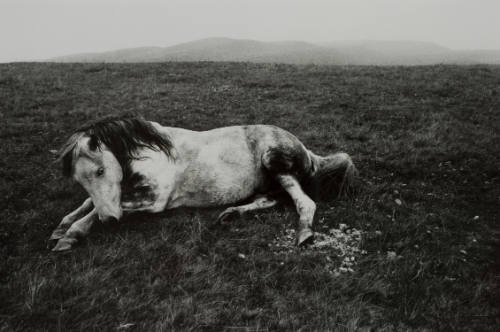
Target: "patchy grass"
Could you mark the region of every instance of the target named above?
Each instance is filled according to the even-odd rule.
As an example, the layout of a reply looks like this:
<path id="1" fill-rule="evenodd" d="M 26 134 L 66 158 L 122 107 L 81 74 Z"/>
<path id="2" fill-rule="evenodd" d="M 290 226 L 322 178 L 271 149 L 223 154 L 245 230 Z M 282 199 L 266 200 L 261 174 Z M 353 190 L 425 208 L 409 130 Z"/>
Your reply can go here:
<path id="1" fill-rule="evenodd" d="M 117 330 L 124 331 L 163 330 L 241 331 L 302 330 L 499 330 L 499 288 L 500 118 L 500 67 L 477 66 L 383 67 L 336 67 L 215 63 L 115 64 L 21 64 L 0 64 L 0 253 L 0 330 Z M 291 205 L 247 215 L 219 227 L 214 221 L 221 209 L 178 209 L 155 215 L 133 215 L 114 227 L 97 226 L 85 244 L 66 254 L 53 254 L 45 248 L 47 238 L 62 217 L 85 198 L 84 191 L 62 178 L 49 150 L 58 148 L 72 130 L 90 118 L 136 110 L 148 118 L 165 124 L 199 130 L 235 124 L 268 123 L 287 128 L 318 154 L 342 149 L 352 155 L 360 171 L 362 189 L 355 199 L 318 204 L 317 229 L 324 232 L 346 226 L 360 231 L 359 249 L 367 254 L 356 256 L 353 272 L 336 274 L 326 267 L 324 251 L 302 250 L 276 255 L 268 245 L 295 225 L 297 217 Z M 343 258 L 330 255 L 337 268 Z"/>

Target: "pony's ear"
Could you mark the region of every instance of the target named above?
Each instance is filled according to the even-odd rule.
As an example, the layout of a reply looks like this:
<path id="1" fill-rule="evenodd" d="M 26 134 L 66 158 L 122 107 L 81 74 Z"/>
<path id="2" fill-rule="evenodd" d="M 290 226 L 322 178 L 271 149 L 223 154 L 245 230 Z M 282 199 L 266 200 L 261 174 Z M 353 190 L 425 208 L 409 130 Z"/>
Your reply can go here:
<path id="1" fill-rule="evenodd" d="M 89 143 L 88 141 L 89 149 L 92 151 L 96 151 L 99 146 L 99 142 L 97 137 L 95 135 L 91 135 L 90 138 Z"/>

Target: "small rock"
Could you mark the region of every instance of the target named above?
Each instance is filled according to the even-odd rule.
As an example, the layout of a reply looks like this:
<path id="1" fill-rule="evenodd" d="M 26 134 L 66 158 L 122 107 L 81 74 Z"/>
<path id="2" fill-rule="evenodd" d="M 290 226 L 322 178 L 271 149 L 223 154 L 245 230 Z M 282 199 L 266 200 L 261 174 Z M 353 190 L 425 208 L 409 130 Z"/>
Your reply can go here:
<path id="1" fill-rule="evenodd" d="M 395 260 L 397 257 L 396 252 L 392 251 L 388 251 L 387 254 L 387 259 L 391 260 Z"/>
<path id="2" fill-rule="evenodd" d="M 479 216 L 477 215 L 473 217 L 473 220 L 478 220 L 479 218 Z"/>
<path id="3" fill-rule="evenodd" d="M 238 257 L 242 259 L 246 259 L 246 256 L 244 254 L 240 253 L 239 252 Z"/>
<path id="4" fill-rule="evenodd" d="M 402 205 L 402 201 L 399 199 L 395 199 L 395 203 L 398 205 Z"/>

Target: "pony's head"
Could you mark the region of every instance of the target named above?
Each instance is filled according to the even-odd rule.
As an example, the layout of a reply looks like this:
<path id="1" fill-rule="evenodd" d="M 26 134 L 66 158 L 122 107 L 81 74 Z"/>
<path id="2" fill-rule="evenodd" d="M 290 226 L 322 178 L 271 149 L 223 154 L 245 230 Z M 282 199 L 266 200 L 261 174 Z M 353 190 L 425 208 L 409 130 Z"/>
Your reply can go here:
<path id="1" fill-rule="evenodd" d="M 60 151 L 59 158 L 63 165 L 63 173 L 81 184 L 88 193 L 97 211 L 100 220 L 104 222 L 114 219 L 118 220 L 122 217 L 121 200 L 121 186 L 122 180 L 130 175 L 130 161 L 138 157 L 138 153 L 141 148 L 147 148 L 159 151 L 163 151 L 170 156 L 171 142 L 165 134 L 160 134 L 151 123 L 141 118 L 132 116 L 116 117 L 103 119 L 80 128 L 69 138 Z"/>
<path id="2" fill-rule="evenodd" d="M 91 198 L 101 221 L 106 222 L 114 218 L 117 220 L 121 218 L 122 214 L 120 205 L 121 189 L 121 182 L 123 178 L 123 169 L 118 160 L 108 147 L 104 143 L 100 142 L 95 135 L 82 132 L 77 132 L 70 137 L 62 151 L 61 158 L 63 162 L 63 172 L 82 185 Z"/>

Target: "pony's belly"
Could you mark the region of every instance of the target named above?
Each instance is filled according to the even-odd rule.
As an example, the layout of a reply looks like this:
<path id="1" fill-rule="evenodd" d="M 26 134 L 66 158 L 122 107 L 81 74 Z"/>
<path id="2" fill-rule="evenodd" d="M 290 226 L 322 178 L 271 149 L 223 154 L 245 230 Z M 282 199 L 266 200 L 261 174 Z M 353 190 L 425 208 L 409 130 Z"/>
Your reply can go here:
<path id="1" fill-rule="evenodd" d="M 195 172 L 186 174 L 185 180 L 173 193 L 167 205 L 167 209 L 181 206 L 194 207 L 204 207 L 217 206 L 239 202 L 255 194 L 262 186 L 264 182 L 264 175 L 261 170 L 255 169 L 252 164 L 224 167 L 220 165 L 216 168 L 208 167 L 200 168 Z"/>
<path id="2" fill-rule="evenodd" d="M 246 132 L 243 127 L 231 127 L 199 133 L 186 139 L 178 146 L 179 154 L 177 180 L 166 208 L 182 206 L 205 207 L 235 203 L 254 195 L 263 182 L 264 176 L 261 166 L 261 157 L 251 148 L 252 142 L 249 142 Z"/>
<path id="3" fill-rule="evenodd" d="M 230 178 L 226 174 L 220 176 L 225 178 L 223 179 L 205 182 L 199 182 L 198 186 L 191 189 L 183 188 L 182 192 L 177 192 L 175 196 L 167 203 L 167 208 L 173 208 L 181 206 L 192 207 L 206 207 L 217 206 L 235 203 L 243 200 L 255 194 L 260 186 L 260 181 L 257 181 L 257 178 L 247 178 L 243 179 L 238 177 Z"/>

